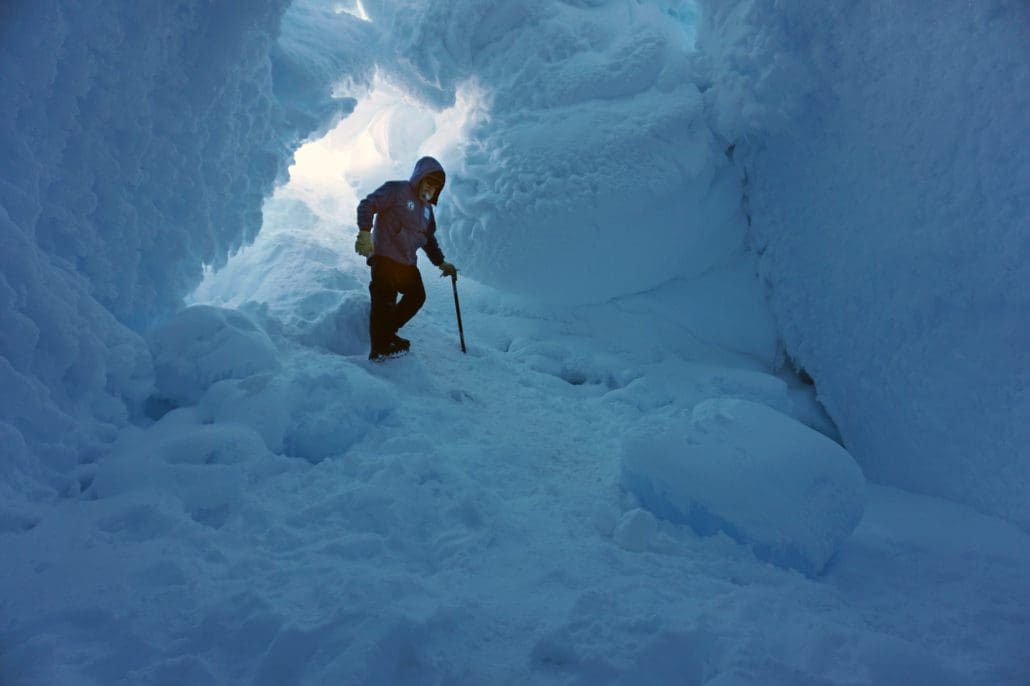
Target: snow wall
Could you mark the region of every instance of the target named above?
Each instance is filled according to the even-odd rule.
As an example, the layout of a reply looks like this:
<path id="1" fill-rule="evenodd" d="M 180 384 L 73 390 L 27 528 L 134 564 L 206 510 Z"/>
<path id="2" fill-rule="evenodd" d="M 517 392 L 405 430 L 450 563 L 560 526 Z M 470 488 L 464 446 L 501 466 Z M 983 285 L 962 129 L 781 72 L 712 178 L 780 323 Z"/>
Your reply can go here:
<path id="1" fill-rule="evenodd" d="M 377 73 L 430 107 L 447 108 L 469 84 L 485 95 L 485 112 L 460 149 L 444 159 L 450 178 L 440 217 L 447 253 L 478 279 L 548 300 L 572 303 L 603 300 L 709 270 L 754 245 L 789 352 L 812 373 L 851 451 L 874 479 L 961 500 L 1030 526 L 1027 455 L 1027 201 L 1015 195 L 1029 177 L 1017 151 L 1025 147 L 1027 90 L 1026 9 L 1018 2 L 942 3 L 932 12 L 914 7 L 861 8 L 845 2 L 703 1 L 696 53 L 690 2 L 618 0 L 483 2 L 478 0 L 329 2 L 209 3 L 115 2 L 9 1 L 0 8 L 0 147 L 0 324 L 0 431 L 10 483 L 22 494 L 76 491 L 75 464 L 95 458 L 153 388 L 152 359 L 135 331 L 153 324 L 198 282 L 203 264 L 217 265 L 259 230 L 260 208 L 298 142 L 347 114 Z M 723 249 L 701 255 L 691 247 L 715 242 Z"/>
<path id="2" fill-rule="evenodd" d="M 1030 193 L 1030 5 L 1020 0 L 927 3 L 719 2 L 705 2 L 705 24 L 699 28 L 699 47 L 711 61 L 712 87 L 705 95 L 714 129 L 738 145 L 737 154 L 748 175 L 746 193 L 752 219 L 751 234 L 786 349 L 816 379 L 822 401 L 870 480 L 958 500 L 1030 527 Z"/>
<path id="3" fill-rule="evenodd" d="M 346 110 L 346 102 L 273 90 L 271 57 L 278 55 L 281 69 L 292 66 L 274 40 L 288 0 L 256 3 L 144 0 L 137 2 L 9 0 L 0 5 L 0 261 L 0 519 L 0 528 L 8 527 L 4 503 L 17 496 L 37 500 L 78 491 L 77 465 L 95 460 L 148 396 L 154 381 L 149 350 L 136 332 L 175 307 L 201 277 L 203 265 L 223 263 L 229 251 L 254 238 L 260 226 L 262 199 L 271 191 L 300 132 L 331 117 L 331 106 Z"/>

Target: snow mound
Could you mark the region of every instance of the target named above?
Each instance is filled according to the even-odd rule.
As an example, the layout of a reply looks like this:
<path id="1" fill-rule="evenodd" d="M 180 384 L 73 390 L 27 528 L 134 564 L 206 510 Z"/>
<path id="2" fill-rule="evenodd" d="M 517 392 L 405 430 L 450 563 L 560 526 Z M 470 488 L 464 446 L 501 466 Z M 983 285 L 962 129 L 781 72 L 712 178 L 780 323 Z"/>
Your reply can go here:
<path id="1" fill-rule="evenodd" d="M 283 470 L 285 466 L 266 451 L 259 436 L 249 428 L 238 424 L 204 424 L 194 408 L 182 408 L 170 412 L 146 432 L 127 432 L 114 448 L 111 455 L 98 463 L 92 489 L 94 495 L 101 499 L 121 497 L 131 500 L 144 496 L 150 505 L 167 504 L 172 508 L 159 516 L 153 508 L 131 508 L 100 527 L 108 532 L 130 530 L 133 540 L 144 540 L 172 529 L 185 514 L 196 523 L 218 529 L 239 509 L 248 484 L 259 476 Z"/>
<path id="2" fill-rule="evenodd" d="M 359 291 L 352 291 L 341 295 L 333 294 L 338 302 L 331 310 L 318 312 L 310 320 L 300 320 L 294 327 L 298 342 L 342 355 L 352 355 L 367 352 L 369 345 L 368 321 L 369 317 L 369 299 L 366 293 Z"/>
<path id="3" fill-rule="evenodd" d="M 393 413 L 399 403 L 398 393 L 389 384 L 363 371 L 360 367 L 341 361 L 334 366 L 323 366 L 313 357 L 311 361 L 294 361 L 296 367 L 290 370 L 284 393 L 289 411 L 284 447 L 287 454 L 305 459 L 312 463 L 343 454 L 364 438 L 371 429 L 387 420 Z"/>
<path id="4" fill-rule="evenodd" d="M 393 413 L 398 403 L 397 391 L 343 358 L 330 358 L 320 362 L 316 355 L 299 355 L 287 363 L 281 372 L 255 374 L 243 379 L 226 379 L 213 384 L 198 402 L 197 409 L 204 423 L 241 425 L 257 433 L 271 453 L 300 458 L 314 464 L 331 457 L 342 455 L 365 437 L 371 428 L 381 423 Z"/>
<path id="5" fill-rule="evenodd" d="M 687 524 L 703 536 L 722 531 L 741 543 L 749 544 L 758 558 L 814 576 L 822 570 L 840 543 L 855 529 L 864 512 L 864 476 L 847 451 L 821 434 L 766 406 L 745 400 L 719 398 L 701 402 L 681 424 L 649 422 L 623 440 L 622 483 L 649 510 L 666 521 Z"/>
<path id="6" fill-rule="evenodd" d="M 282 454 L 290 421 L 290 409 L 283 380 L 270 374 L 257 374 L 244 379 L 226 379 L 213 384 L 199 401 L 197 408 L 204 421 L 214 424 L 232 423 L 246 425 L 258 433 L 264 442 L 266 448 L 273 453 Z"/>
<path id="7" fill-rule="evenodd" d="M 195 403 L 213 383 L 226 379 L 241 379 L 264 372 L 276 371 L 279 366 L 277 350 L 269 337 L 246 315 L 239 311 L 203 305 L 186 308 L 148 334 L 148 341 L 153 356 L 156 381 L 157 397 L 177 405 Z"/>

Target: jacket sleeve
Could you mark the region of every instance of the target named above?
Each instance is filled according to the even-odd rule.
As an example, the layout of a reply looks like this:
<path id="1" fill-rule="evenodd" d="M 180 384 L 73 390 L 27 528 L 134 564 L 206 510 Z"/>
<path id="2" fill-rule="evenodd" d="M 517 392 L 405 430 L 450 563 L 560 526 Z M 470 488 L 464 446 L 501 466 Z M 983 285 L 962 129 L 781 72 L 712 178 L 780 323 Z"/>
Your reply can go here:
<path id="1" fill-rule="evenodd" d="M 392 191 L 389 183 L 386 183 L 360 201 L 357 208 L 357 222 L 359 230 L 364 231 L 371 231 L 373 224 L 373 219 L 374 215 L 382 211 L 391 205 L 392 201 Z"/>
<path id="2" fill-rule="evenodd" d="M 444 256 L 435 236 L 436 230 L 435 213 L 431 214 L 429 223 L 427 229 L 427 241 L 423 247 L 424 251 L 434 265 L 438 266 L 444 262 Z"/>

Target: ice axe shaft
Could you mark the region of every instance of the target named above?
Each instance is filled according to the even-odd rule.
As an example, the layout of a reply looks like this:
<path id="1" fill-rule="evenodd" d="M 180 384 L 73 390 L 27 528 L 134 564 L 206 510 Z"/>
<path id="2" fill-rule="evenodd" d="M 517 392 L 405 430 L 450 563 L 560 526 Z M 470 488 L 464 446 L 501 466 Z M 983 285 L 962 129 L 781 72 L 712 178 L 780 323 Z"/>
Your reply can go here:
<path id="1" fill-rule="evenodd" d="M 456 284 L 457 279 L 457 275 L 452 275 L 451 278 L 458 326 L 462 353 L 467 353 L 464 337 L 462 321 L 459 301 Z"/>

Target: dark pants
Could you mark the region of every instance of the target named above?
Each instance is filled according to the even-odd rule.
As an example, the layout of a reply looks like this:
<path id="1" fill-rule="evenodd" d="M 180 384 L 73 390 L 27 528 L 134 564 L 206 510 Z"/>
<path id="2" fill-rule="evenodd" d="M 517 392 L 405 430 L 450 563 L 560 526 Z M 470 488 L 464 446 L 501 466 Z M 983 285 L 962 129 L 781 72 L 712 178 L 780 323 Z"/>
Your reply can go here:
<path id="1" fill-rule="evenodd" d="M 370 329 L 371 346 L 373 350 L 381 350 L 389 343 L 398 330 L 406 324 L 419 310 L 425 302 L 426 296 L 420 272 L 416 266 L 403 264 L 381 256 L 375 256 L 369 260 L 371 267 L 371 281 L 369 288 L 371 296 Z M 403 297 L 397 301 L 398 293 Z"/>

